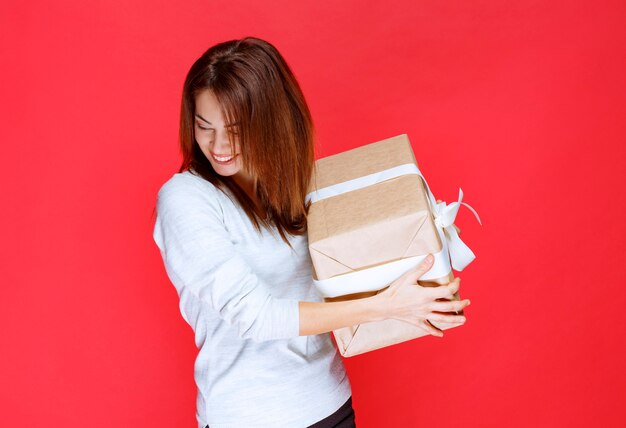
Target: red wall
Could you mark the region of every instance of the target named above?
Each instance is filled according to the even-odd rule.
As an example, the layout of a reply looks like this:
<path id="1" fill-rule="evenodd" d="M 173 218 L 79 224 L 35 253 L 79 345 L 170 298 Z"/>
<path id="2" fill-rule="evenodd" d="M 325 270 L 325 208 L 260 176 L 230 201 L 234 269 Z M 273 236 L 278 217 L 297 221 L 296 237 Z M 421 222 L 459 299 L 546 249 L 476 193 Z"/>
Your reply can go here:
<path id="1" fill-rule="evenodd" d="M 0 425 L 10 427 L 41 425 L 55 427 L 191 427 L 195 425 L 194 345 L 192 331 L 180 316 L 175 288 L 168 281 L 151 235 L 156 191 L 178 168 L 177 123 L 181 84 L 191 63 L 211 44 L 251 34 L 273 42 L 290 62 L 309 101 L 319 134 L 319 157 L 403 133 L 410 135 L 421 167 L 437 197 L 452 202 L 461 186 L 467 201 L 482 215 L 482 228 L 464 209 L 456 222 L 478 257 L 463 273 L 462 296 L 472 299 L 466 326 L 449 330 L 443 339 L 429 337 L 344 360 L 352 382 L 358 427 L 619 426 L 625 418 L 626 380 L 624 342 L 625 207 L 626 7 L 623 1 L 331 1 L 43 2 L 3 2 L 0 15 L 1 182 Z"/>

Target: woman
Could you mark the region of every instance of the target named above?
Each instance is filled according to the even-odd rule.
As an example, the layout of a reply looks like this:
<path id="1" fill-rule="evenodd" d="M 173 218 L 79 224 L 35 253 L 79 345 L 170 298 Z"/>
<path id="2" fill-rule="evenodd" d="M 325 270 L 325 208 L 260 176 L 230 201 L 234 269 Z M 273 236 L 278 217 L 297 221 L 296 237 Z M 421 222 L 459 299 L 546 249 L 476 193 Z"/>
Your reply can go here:
<path id="1" fill-rule="evenodd" d="M 251 37 L 220 43 L 210 48 L 192 65 L 184 83 L 180 121 L 180 142 L 183 158 L 181 168 L 159 189 L 154 237 L 163 258 L 165 268 L 180 297 L 181 314 L 194 330 L 199 353 L 195 362 L 195 379 L 198 389 L 196 415 L 199 427 L 355 427 L 355 418 L 351 403 L 351 387 L 342 361 L 328 333 L 334 329 L 370 321 L 394 318 L 410 322 L 439 337 L 443 334 L 427 321 L 464 323 L 463 316 L 441 313 L 462 310 L 470 301 L 445 302 L 436 300 L 450 298 L 459 288 L 458 278 L 446 287 L 422 288 L 415 281 L 430 268 L 426 262 L 396 280 L 384 292 L 369 298 L 351 301 L 326 303 L 314 290 L 311 279 L 311 264 L 307 246 L 305 197 L 314 165 L 314 136 L 311 116 L 298 83 L 280 53 L 268 42 Z"/>

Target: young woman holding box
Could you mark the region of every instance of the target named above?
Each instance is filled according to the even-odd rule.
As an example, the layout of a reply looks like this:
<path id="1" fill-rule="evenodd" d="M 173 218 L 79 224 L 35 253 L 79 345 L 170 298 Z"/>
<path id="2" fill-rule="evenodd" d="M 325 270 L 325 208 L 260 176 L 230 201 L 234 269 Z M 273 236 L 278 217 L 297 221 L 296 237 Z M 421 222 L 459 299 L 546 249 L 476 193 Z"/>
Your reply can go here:
<path id="1" fill-rule="evenodd" d="M 183 158 L 181 169 L 159 188 L 154 236 L 168 275 L 180 297 L 180 312 L 194 331 L 199 352 L 193 369 L 198 391 L 195 413 L 199 427 L 355 427 L 350 384 L 341 358 L 329 337 L 330 330 L 366 322 L 392 318 L 411 323 L 438 337 L 444 334 L 428 322 L 463 324 L 465 317 L 447 313 L 464 309 L 470 301 L 438 301 L 451 298 L 459 287 L 459 277 L 445 287 L 420 287 L 416 280 L 431 267 L 427 259 L 392 283 L 383 293 L 355 301 L 324 302 L 314 289 L 306 231 L 306 195 L 314 165 L 314 131 L 310 113 L 299 86 L 287 63 L 272 44 L 254 37 L 222 42 L 210 48 L 191 67 L 184 83 L 180 119 L 180 146 Z"/>

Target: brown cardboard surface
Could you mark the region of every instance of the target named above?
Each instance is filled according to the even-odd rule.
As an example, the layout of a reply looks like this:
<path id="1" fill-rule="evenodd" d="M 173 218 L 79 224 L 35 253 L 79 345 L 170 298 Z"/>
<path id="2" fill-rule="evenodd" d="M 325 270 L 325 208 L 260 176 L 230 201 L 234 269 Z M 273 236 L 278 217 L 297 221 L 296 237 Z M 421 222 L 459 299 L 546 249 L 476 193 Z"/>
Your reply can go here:
<path id="1" fill-rule="evenodd" d="M 320 159 L 316 160 L 316 167 L 318 174 L 314 174 L 314 178 L 311 190 L 314 190 L 363 176 L 406 163 L 417 163 L 407 134 L 397 136 Z"/>
<path id="2" fill-rule="evenodd" d="M 309 246 L 317 279 L 323 279 L 398 259 L 441 251 L 441 243 L 428 209 L 428 204 L 421 178 L 416 175 L 407 175 L 316 202 L 311 207 L 309 215 Z"/>

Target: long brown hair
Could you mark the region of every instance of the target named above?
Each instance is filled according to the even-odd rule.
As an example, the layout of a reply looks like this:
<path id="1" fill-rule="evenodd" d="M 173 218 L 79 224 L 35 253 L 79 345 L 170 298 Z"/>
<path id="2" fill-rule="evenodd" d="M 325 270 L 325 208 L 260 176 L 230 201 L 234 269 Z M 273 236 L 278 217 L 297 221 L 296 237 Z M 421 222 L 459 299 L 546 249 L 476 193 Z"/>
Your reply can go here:
<path id="1" fill-rule="evenodd" d="M 274 46 L 268 42 L 254 37 L 246 37 L 242 39 L 222 42 L 211 47 L 191 66 L 184 83 L 181 106 L 179 139 L 183 159 L 179 172 L 194 171 L 223 191 L 225 186 L 232 192 L 256 228 L 260 232 L 262 227 L 276 227 L 282 239 L 289 245 L 286 234 L 301 235 L 306 232 L 306 222 L 309 204 L 305 204 L 305 198 L 315 164 L 314 153 L 314 129 L 311 115 L 299 85 L 285 60 Z M 266 214 L 266 218 L 259 216 L 252 199 L 237 184 L 231 177 L 218 175 L 194 139 L 195 98 L 198 93 L 207 89 L 213 92 L 222 108 L 225 120 L 230 123 L 237 123 L 240 148 L 244 168 L 252 173 L 257 180 L 256 194 Z M 234 153 L 234 136 L 229 133 L 230 142 Z"/>

